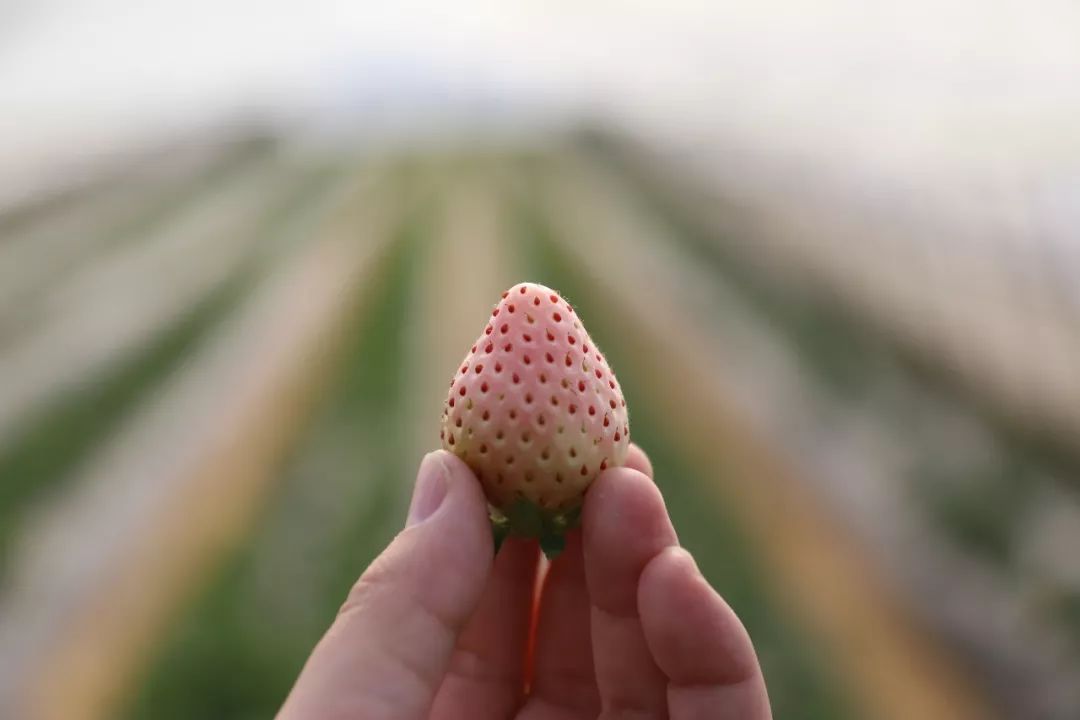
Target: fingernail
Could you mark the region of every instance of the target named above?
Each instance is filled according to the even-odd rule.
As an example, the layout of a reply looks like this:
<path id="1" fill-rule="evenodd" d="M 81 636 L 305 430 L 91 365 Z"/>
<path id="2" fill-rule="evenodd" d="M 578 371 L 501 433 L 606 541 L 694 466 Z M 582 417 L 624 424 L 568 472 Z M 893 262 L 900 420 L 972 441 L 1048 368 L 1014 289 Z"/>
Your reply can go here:
<path id="1" fill-rule="evenodd" d="M 432 515 L 442 503 L 446 495 L 447 490 L 446 477 L 446 470 L 437 453 L 429 453 L 422 460 L 418 472 L 406 523 L 407 527 L 420 523 Z"/>

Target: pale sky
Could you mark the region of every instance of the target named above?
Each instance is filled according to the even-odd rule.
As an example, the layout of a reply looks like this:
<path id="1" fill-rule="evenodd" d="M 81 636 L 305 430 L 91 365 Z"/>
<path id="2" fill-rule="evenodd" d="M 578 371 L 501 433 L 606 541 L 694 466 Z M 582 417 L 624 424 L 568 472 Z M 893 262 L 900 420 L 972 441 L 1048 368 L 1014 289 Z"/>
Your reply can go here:
<path id="1" fill-rule="evenodd" d="M 392 1 L 334 0 L 37 0 L 16 5 L 0 43 L 0 182 L 41 166 L 41 158 L 93 152 L 109 146 L 109 138 L 129 139 L 251 107 L 296 114 L 325 112 L 367 97 L 448 104 L 477 95 L 514 107 L 537 106 L 554 111 L 597 110 L 649 131 L 705 141 L 716 132 L 796 153 L 848 154 L 854 162 L 892 167 L 998 162 L 1080 163 L 1080 6 L 1069 0 L 916 0 L 878 5 L 864 0 L 762 0 L 758 2 L 671 0 Z"/>

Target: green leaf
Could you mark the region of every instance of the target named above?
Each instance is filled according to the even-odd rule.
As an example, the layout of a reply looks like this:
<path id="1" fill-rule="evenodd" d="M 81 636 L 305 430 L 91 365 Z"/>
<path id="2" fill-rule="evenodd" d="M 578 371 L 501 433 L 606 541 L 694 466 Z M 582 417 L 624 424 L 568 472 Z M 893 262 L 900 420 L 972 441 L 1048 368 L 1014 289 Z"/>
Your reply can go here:
<path id="1" fill-rule="evenodd" d="M 540 509 L 532 503 L 525 500 L 517 500 L 506 512 L 509 523 L 510 532 L 515 535 L 530 537 L 540 536 L 543 530 L 543 517 Z"/>
<path id="2" fill-rule="evenodd" d="M 565 535 L 546 532 L 540 538 L 540 546 L 543 551 L 549 560 L 553 560 L 565 549 Z"/>
<path id="3" fill-rule="evenodd" d="M 497 555 L 506 538 L 510 535 L 510 524 L 508 518 L 492 516 L 491 521 L 494 545 L 494 551 Z"/>

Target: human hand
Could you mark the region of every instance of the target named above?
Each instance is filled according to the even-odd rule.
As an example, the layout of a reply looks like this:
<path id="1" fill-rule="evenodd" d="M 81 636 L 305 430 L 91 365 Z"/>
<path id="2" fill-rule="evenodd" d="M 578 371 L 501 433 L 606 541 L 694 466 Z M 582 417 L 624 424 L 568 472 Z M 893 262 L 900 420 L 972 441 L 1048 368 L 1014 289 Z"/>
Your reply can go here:
<path id="1" fill-rule="evenodd" d="M 635 446 L 625 467 L 605 470 L 586 494 L 582 529 L 569 534 L 565 551 L 552 562 L 538 597 L 534 589 L 540 553 L 536 542 L 511 537 L 494 558 L 486 501 L 474 474 L 456 457 L 442 450 L 427 455 L 421 464 L 406 527 L 360 577 L 328 632 L 316 647 L 279 714 L 279 720 L 495 720 L 574 720 L 590 718 L 765 720 L 771 716 L 763 677 L 748 635 L 734 613 L 703 579 L 690 555 L 680 548 L 647 459 Z M 530 641 L 535 599 L 538 603 L 536 633 Z"/>

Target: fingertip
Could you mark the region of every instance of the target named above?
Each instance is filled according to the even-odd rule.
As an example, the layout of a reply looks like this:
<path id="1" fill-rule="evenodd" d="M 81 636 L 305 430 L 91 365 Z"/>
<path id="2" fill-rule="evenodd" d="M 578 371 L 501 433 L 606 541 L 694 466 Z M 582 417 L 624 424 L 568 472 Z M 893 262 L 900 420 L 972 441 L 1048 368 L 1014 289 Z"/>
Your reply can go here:
<path id="1" fill-rule="evenodd" d="M 758 662 L 750 639 L 742 623 L 730 607 L 701 574 L 692 556 L 682 548 L 670 547 L 657 554 L 642 571 L 638 592 L 638 605 L 648 644 L 659 666 L 673 682 L 682 685 L 735 685 L 750 679 L 758 672 Z"/>
<path id="2" fill-rule="evenodd" d="M 471 500 L 478 501 L 486 506 L 482 489 L 479 482 L 471 468 L 460 458 L 456 455 L 443 449 L 438 449 L 427 454 L 422 462 L 426 462 L 430 459 L 440 464 L 450 481 L 460 487 L 462 491 L 467 493 Z"/>
<path id="3" fill-rule="evenodd" d="M 649 477 L 638 468 L 623 466 L 608 469 L 600 473 L 587 492 L 585 500 L 585 512 L 589 511 L 589 505 L 598 506 L 610 504 L 612 497 L 618 497 L 643 495 L 654 496 L 659 499 L 661 506 L 663 502 L 658 489 Z"/>
<path id="4" fill-rule="evenodd" d="M 657 546 L 657 550 L 675 543 L 674 532 L 662 494 L 654 482 L 640 470 L 627 467 L 605 469 L 586 493 L 583 509 L 583 522 L 587 545 L 591 535 L 595 540 L 603 537 L 601 531 L 638 536 L 646 536 L 652 541 L 656 534 L 669 541 Z"/>
<path id="5" fill-rule="evenodd" d="M 651 479 L 655 478 L 653 467 L 650 460 L 641 447 L 636 444 L 631 444 L 629 448 L 627 457 L 624 466 L 639 472 Z"/>
<path id="6" fill-rule="evenodd" d="M 433 458 L 444 464 L 449 471 L 475 477 L 471 469 L 467 464 L 456 455 L 444 449 L 436 449 L 426 454 L 424 459 Z"/>
<path id="7" fill-rule="evenodd" d="M 469 466 L 453 454 L 441 449 L 427 454 L 422 460 L 418 474 L 418 483 L 425 472 L 438 472 L 446 487 L 446 497 L 438 511 L 442 511 L 445 507 L 448 513 L 461 519 L 471 525 L 482 525 L 486 528 L 488 515 L 486 499 L 478 480 Z M 483 523 L 477 522 L 483 518 Z"/>
<path id="8" fill-rule="evenodd" d="M 642 582 L 656 578 L 659 585 L 672 581 L 688 581 L 695 582 L 703 579 L 697 564 L 691 553 L 682 547 L 668 547 L 652 559 L 642 575 Z"/>

